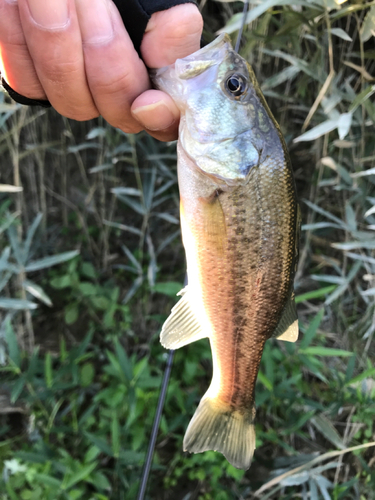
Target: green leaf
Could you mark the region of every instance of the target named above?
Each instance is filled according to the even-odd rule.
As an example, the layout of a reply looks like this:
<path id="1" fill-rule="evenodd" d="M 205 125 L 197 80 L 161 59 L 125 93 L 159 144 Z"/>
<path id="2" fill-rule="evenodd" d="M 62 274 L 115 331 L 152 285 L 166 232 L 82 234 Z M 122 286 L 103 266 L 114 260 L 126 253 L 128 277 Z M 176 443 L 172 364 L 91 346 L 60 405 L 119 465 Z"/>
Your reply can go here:
<path id="1" fill-rule="evenodd" d="M 311 423 L 330 441 L 333 445 L 340 449 L 345 449 L 345 444 L 335 428 L 330 421 L 324 414 L 319 414 L 321 415 L 316 415 L 311 419 Z"/>
<path id="2" fill-rule="evenodd" d="M 287 67 L 280 72 L 266 79 L 263 83 L 261 87 L 262 91 L 274 88 L 275 87 L 286 81 L 292 81 L 295 76 L 300 72 L 300 68 L 292 65 Z"/>
<path id="3" fill-rule="evenodd" d="M 246 17 L 245 24 L 249 24 L 250 23 L 259 17 L 269 9 L 275 6 L 283 5 L 287 5 L 289 6 L 293 5 L 304 6 L 308 8 L 312 8 L 311 4 L 302 0 L 265 0 L 259 5 L 253 8 L 248 12 Z M 233 17 L 229 23 L 222 29 L 217 32 L 217 34 L 222 33 L 226 33 L 230 34 L 234 32 L 239 30 L 242 24 L 242 17 L 243 17 L 242 13 Z M 314 7 L 316 8 L 316 4 Z"/>
<path id="4" fill-rule="evenodd" d="M 367 41 L 373 36 L 375 36 L 375 6 L 373 5 L 367 13 L 361 27 L 360 31 L 360 35 L 362 42 L 366 42 Z"/>
<path id="5" fill-rule="evenodd" d="M 9 309 L 20 310 L 35 309 L 39 306 L 33 302 L 26 300 L 0 297 L 0 309 Z"/>
<path id="6" fill-rule="evenodd" d="M 110 306 L 110 302 L 106 297 L 102 296 L 92 296 L 90 299 L 90 301 L 95 308 L 102 310 L 107 310 Z"/>
<path id="7" fill-rule="evenodd" d="M 67 307 L 65 311 L 65 323 L 69 325 L 74 323 L 77 321 L 79 313 L 79 309 L 77 304 L 72 304 L 68 306 Z"/>
<path id="8" fill-rule="evenodd" d="M 345 386 L 349 386 L 353 384 L 357 384 L 363 380 L 367 378 L 372 377 L 375 373 L 375 368 L 371 368 L 367 370 L 358 375 L 345 383 Z"/>
<path id="9" fill-rule="evenodd" d="M 126 379 L 129 383 L 132 379 L 133 375 L 133 369 L 132 364 L 126 353 L 124 349 L 116 338 L 114 342 L 115 347 L 115 351 L 119 364 Z"/>
<path id="10" fill-rule="evenodd" d="M 91 296 L 96 294 L 97 292 L 97 287 L 95 284 L 88 282 L 81 282 L 78 287 L 81 293 L 85 296 Z"/>
<path id="11" fill-rule="evenodd" d="M 24 269 L 28 272 L 36 271 L 38 270 L 48 268 L 55 265 L 65 262 L 72 259 L 80 254 L 78 250 L 73 251 L 65 252 L 53 256 L 47 257 L 34 261 L 30 262 Z"/>
<path id="12" fill-rule="evenodd" d="M 128 450 L 121 450 L 119 458 L 124 465 L 130 465 L 134 464 L 134 465 L 138 464 L 142 461 L 143 461 L 145 457 L 145 453 L 136 452 Z"/>
<path id="13" fill-rule="evenodd" d="M 10 500 L 19 500 L 19 498 L 18 494 L 16 494 L 11 485 L 9 481 L 8 480 L 5 484 L 6 489 L 8 494 L 10 498 Z"/>
<path id="14" fill-rule="evenodd" d="M 121 446 L 120 441 L 120 430 L 117 412 L 114 412 L 112 419 L 111 428 L 111 434 L 112 444 L 113 454 L 115 458 L 118 458 L 119 456 Z"/>
<path id="15" fill-rule="evenodd" d="M 25 289 L 32 295 L 36 298 L 40 300 L 45 304 L 50 307 L 52 306 L 52 302 L 51 300 L 41 287 L 29 280 L 25 280 L 22 284 Z"/>
<path id="16" fill-rule="evenodd" d="M 346 137 L 349 132 L 351 126 L 352 120 L 352 114 L 353 113 L 350 112 L 346 113 L 342 113 L 339 117 L 337 125 L 338 132 L 340 140 L 342 140 Z"/>
<path id="17" fill-rule="evenodd" d="M 352 39 L 343 29 L 339 28 L 331 28 L 330 33 L 346 41 L 352 41 Z"/>
<path id="18" fill-rule="evenodd" d="M 51 353 L 47 352 L 45 359 L 45 374 L 46 384 L 48 388 L 51 388 L 53 384 L 53 377 L 52 360 Z"/>
<path id="19" fill-rule="evenodd" d="M 327 356 L 344 357 L 348 357 L 353 355 L 353 353 L 351 352 L 339 349 L 323 347 L 324 346 L 311 346 L 313 347 L 309 347 L 302 349 L 299 350 L 300 354 L 316 356 Z"/>
<path id="20" fill-rule="evenodd" d="M 314 127 L 308 131 L 294 139 L 294 143 L 305 141 L 312 141 L 336 129 L 338 125 L 338 119 L 332 120 L 330 119 Z"/>
<path id="21" fill-rule="evenodd" d="M 95 279 L 97 275 L 95 268 L 90 262 L 83 262 L 81 267 L 81 271 L 84 276 L 88 278 Z"/>
<path id="22" fill-rule="evenodd" d="M 167 282 L 161 283 L 156 283 L 153 288 L 153 292 L 155 292 L 163 294 L 171 297 L 175 297 L 181 290 L 184 286 L 180 283 L 171 281 Z"/>
<path id="23" fill-rule="evenodd" d="M 272 383 L 271 383 L 265 375 L 260 371 L 258 373 L 258 379 L 264 386 L 264 387 L 270 391 L 272 391 L 273 387 Z"/>
<path id="24" fill-rule="evenodd" d="M 96 436 L 93 434 L 88 432 L 84 432 L 84 433 L 88 439 L 104 453 L 109 456 L 113 456 L 113 452 L 111 448 L 105 440 Z"/>
<path id="25" fill-rule="evenodd" d="M 317 290 L 313 290 L 313 291 L 298 295 L 295 299 L 296 304 L 301 303 L 305 301 L 316 299 L 324 297 L 334 290 L 337 287 L 333 285 L 321 288 Z"/>
<path id="26" fill-rule="evenodd" d="M 66 490 L 70 488 L 79 482 L 83 480 L 88 478 L 92 471 L 96 468 L 98 464 L 97 462 L 93 462 L 84 466 L 78 471 L 76 472 L 65 481 L 64 479 L 64 486 L 61 487 Z"/>
<path id="27" fill-rule="evenodd" d="M 71 278 L 69 274 L 66 274 L 66 275 L 59 277 L 54 278 L 50 281 L 50 285 L 54 288 L 59 289 L 67 288 L 67 287 L 71 286 Z"/>
<path id="28" fill-rule="evenodd" d="M 353 113 L 356 109 L 357 107 L 361 105 L 375 93 L 375 85 L 369 85 L 362 91 L 358 94 L 352 103 L 349 109 L 349 111 Z"/>
<path id="29" fill-rule="evenodd" d="M 308 347 L 315 336 L 323 318 L 324 314 L 324 309 L 322 308 L 312 320 L 303 336 L 302 340 L 300 344 L 300 349 L 303 350 L 303 349 Z"/>
<path id="30" fill-rule="evenodd" d="M 16 402 L 22 391 L 25 385 L 26 381 L 25 377 L 23 376 L 22 376 L 18 378 L 18 379 L 14 384 L 12 388 L 11 395 L 11 402 L 14 403 Z"/>
<path id="31" fill-rule="evenodd" d="M 53 477 L 46 474 L 40 473 L 38 473 L 34 476 L 38 479 L 43 483 L 44 483 L 49 486 L 59 489 L 60 489 L 61 483 L 61 481 Z"/>
<path id="32" fill-rule="evenodd" d="M 27 262 L 33 237 L 34 237 L 36 231 L 43 217 L 43 213 L 39 213 L 34 219 L 27 232 L 27 234 L 24 246 L 24 258 L 25 262 Z"/>
<path id="33" fill-rule="evenodd" d="M 19 369 L 21 366 L 21 356 L 16 335 L 9 319 L 6 323 L 6 334 L 5 338 L 7 343 L 9 355 L 10 358 Z"/>
<path id="34" fill-rule="evenodd" d="M 87 387 L 91 385 L 94 379 L 95 373 L 94 365 L 92 363 L 88 362 L 82 366 L 80 374 L 80 382 L 83 387 Z"/>
<path id="35" fill-rule="evenodd" d="M 106 490 L 110 491 L 111 490 L 111 486 L 106 476 L 100 472 L 95 472 L 92 476 L 92 482 L 95 487 L 100 490 Z M 109 497 L 103 497 L 103 500 L 107 499 Z M 98 500 L 100 500 L 99 497 Z"/>

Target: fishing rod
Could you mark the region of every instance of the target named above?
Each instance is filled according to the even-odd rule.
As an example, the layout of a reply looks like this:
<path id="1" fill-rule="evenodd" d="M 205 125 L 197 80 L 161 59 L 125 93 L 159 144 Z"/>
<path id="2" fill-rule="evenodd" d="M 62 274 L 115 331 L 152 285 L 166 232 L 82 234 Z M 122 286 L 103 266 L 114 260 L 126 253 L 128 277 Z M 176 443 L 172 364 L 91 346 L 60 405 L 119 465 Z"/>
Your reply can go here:
<path id="1" fill-rule="evenodd" d="M 144 500 L 155 449 L 156 441 L 162 415 L 169 382 L 174 356 L 174 350 L 170 350 L 168 356 L 165 368 L 155 415 L 150 438 L 149 444 L 143 469 L 137 496 L 137 500 Z M 246 20 L 246 15 L 248 10 L 249 0 L 245 0 L 243 9 L 241 26 L 236 40 L 235 51 L 238 52 Z M 187 286 L 187 276 L 186 274 L 184 286 Z"/>

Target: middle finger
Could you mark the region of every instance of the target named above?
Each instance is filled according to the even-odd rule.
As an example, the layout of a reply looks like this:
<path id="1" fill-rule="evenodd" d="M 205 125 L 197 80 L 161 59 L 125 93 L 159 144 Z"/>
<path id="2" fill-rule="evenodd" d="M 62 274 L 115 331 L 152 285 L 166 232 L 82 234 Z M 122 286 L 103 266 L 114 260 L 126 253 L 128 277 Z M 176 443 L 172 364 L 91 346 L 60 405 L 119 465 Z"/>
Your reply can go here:
<path id="1" fill-rule="evenodd" d="M 131 105 L 135 98 L 150 87 L 150 83 L 145 65 L 139 57 L 125 28 L 119 12 L 111 0 L 76 0 L 76 5 L 82 38 L 86 75 L 92 96 L 100 113 L 111 125 L 120 128 L 124 131 L 133 133 L 138 132 L 143 128 L 130 112 Z"/>

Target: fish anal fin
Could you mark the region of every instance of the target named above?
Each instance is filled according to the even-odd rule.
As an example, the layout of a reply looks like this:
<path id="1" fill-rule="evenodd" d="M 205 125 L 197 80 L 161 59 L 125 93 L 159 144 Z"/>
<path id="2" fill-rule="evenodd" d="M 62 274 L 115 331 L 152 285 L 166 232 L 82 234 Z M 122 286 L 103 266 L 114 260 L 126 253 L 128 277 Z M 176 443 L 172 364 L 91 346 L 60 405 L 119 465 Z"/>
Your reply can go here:
<path id="1" fill-rule="evenodd" d="M 290 342 L 295 342 L 298 340 L 299 330 L 298 323 L 298 319 L 288 327 L 288 328 L 284 333 L 277 337 L 277 340 L 280 340 Z"/>
<path id="2" fill-rule="evenodd" d="M 280 320 L 272 336 L 278 338 L 276 339 L 291 342 L 295 342 L 298 338 L 299 330 L 297 313 L 296 309 L 294 292 L 293 290 L 287 302 Z"/>
<path id="3" fill-rule="evenodd" d="M 184 438 L 183 447 L 185 451 L 196 453 L 212 450 L 222 453 L 226 458 L 234 467 L 247 470 L 250 466 L 254 452 L 256 443 L 254 425 L 255 409 L 252 408 L 243 412 L 234 409 L 230 406 L 222 403 L 215 398 L 211 398 L 206 394 L 202 399 L 188 427 Z"/>
<path id="4" fill-rule="evenodd" d="M 170 316 L 168 317 L 163 326 L 160 336 L 160 341 L 163 346 L 168 349 L 177 349 L 197 340 L 207 337 L 208 333 L 203 331 L 202 326 L 192 308 L 190 300 L 190 293 L 188 293 L 188 287 L 186 287 L 177 294 L 183 296 L 172 309 Z"/>

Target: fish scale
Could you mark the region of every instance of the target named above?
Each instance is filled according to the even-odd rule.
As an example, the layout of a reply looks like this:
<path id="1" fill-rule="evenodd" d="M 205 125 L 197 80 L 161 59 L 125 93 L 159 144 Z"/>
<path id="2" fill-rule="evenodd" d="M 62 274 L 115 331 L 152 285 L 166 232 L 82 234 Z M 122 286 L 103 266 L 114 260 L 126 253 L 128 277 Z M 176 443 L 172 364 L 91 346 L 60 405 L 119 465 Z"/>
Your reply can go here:
<path id="1" fill-rule="evenodd" d="M 298 254 L 299 221 L 294 182 L 287 150 L 279 128 L 268 107 L 251 68 L 232 48 L 228 35 L 222 35 L 209 45 L 192 55 L 154 73 L 153 79 L 157 87 L 171 95 L 181 112 L 178 152 L 178 177 L 180 197 L 182 235 L 187 261 L 188 285 L 162 328 L 161 341 L 165 347 L 175 349 L 205 337 L 209 338 L 212 352 L 213 370 L 211 385 L 201 400 L 185 434 L 184 449 L 191 452 L 210 450 L 220 451 L 235 467 L 247 469 L 250 465 L 255 447 L 255 385 L 265 341 L 272 336 L 294 342 L 298 336 L 298 323 L 294 299 L 293 281 Z"/>

